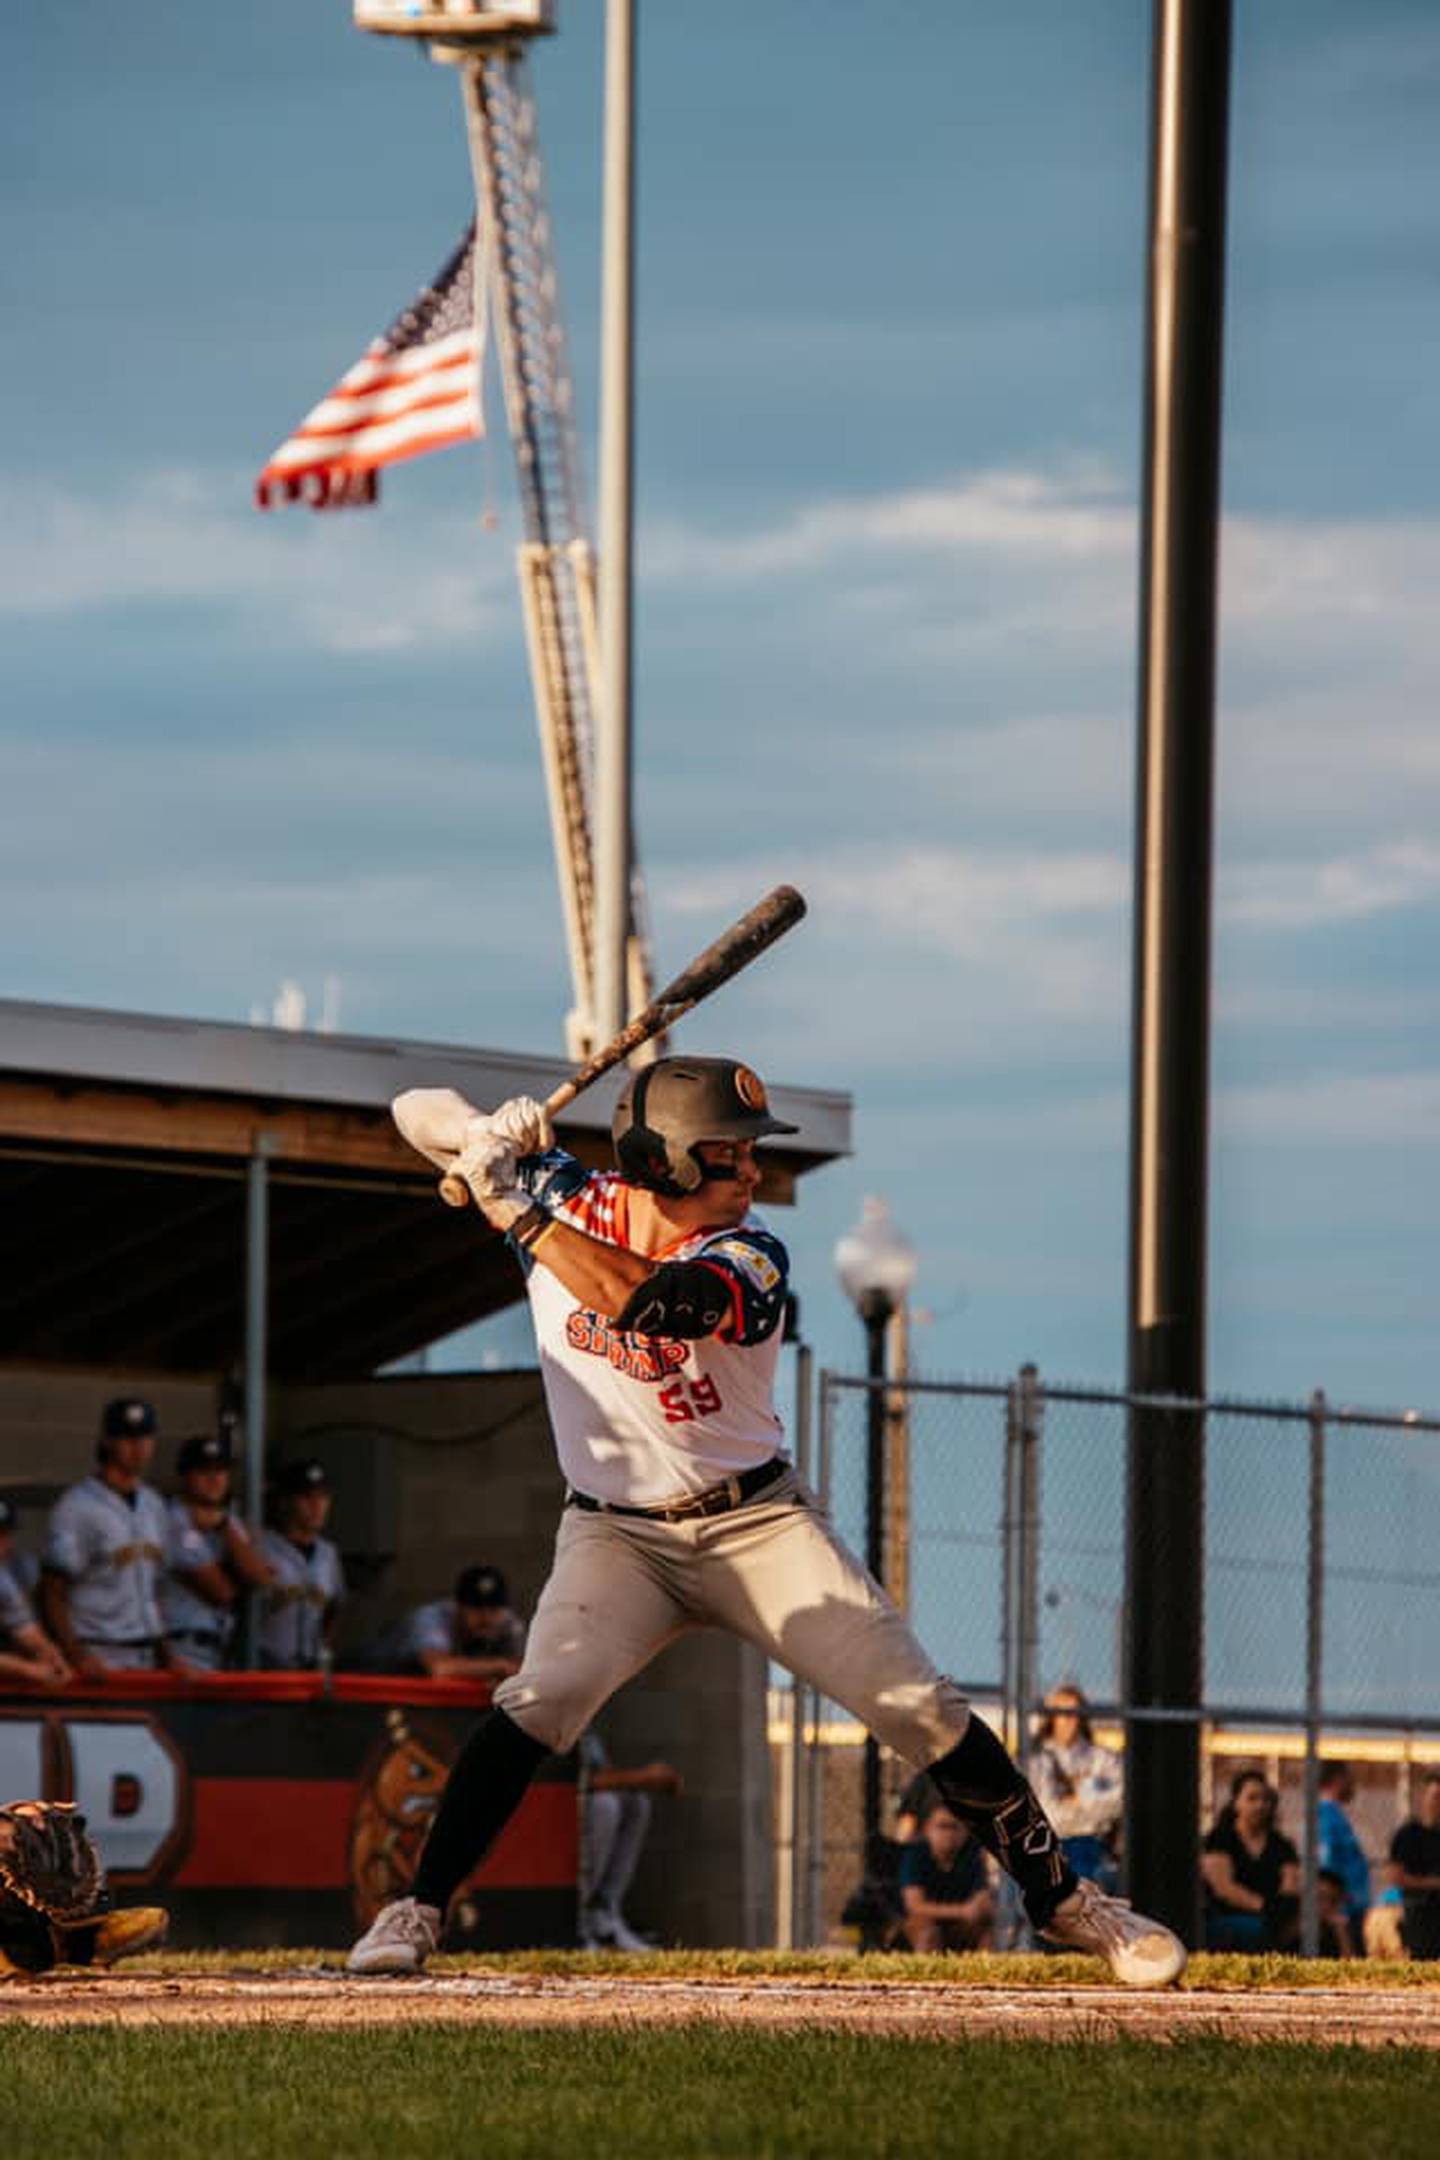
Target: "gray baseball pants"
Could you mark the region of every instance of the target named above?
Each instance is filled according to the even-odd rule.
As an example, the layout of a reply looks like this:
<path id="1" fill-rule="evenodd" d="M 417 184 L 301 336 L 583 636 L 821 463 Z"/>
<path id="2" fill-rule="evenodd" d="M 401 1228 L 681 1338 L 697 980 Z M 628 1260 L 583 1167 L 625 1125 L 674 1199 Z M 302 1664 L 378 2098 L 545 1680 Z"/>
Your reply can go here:
<path id="1" fill-rule="evenodd" d="M 536 1607 L 521 1669 L 498 1686 L 493 1700 L 529 1737 L 558 1752 L 569 1750 L 606 1701 L 674 1638 L 691 1628 L 710 1625 L 731 1630 L 853 1714 L 887 1747 L 918 1768 L 946 1755 L 966 1733 L 970 1708 L 954 1682 L 939 1674 L 895 1606 L 836 1535 L 810 1489 L 790 1470 L 752 1501 L 728 1513 L 673 1523 L 566 1507 L 558 1531 L 553 1568 Z"/>

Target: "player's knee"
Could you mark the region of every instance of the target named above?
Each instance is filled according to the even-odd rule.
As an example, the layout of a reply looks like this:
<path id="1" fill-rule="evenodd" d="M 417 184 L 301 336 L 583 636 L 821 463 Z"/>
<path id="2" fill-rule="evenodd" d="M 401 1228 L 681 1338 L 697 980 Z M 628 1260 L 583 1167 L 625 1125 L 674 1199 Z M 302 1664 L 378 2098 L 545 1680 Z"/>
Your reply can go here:
<path id="1" fill-rule="evenodd" d="M 567 1690 L 556 1689 L 539 1678 L 528 1678 L 523 1671 L 504 1680 L 494 1693 L 493 1702 L 525 1732 L 553 1752 L 563 1754 L 573 1748 L 592 1717 L 596 1706 L 588 1697 L 582 1700 Z"/>
<path id="2" fill-rule="evenodd" d="M 952 1750 L 964 1736 L 971 1719 L 968 1701 L 953 1681 L 942 1675 L 924 1683 L 882 1689 L 866 1722 L 875 1736 L 914 1768 L 923 1769 Z"/>

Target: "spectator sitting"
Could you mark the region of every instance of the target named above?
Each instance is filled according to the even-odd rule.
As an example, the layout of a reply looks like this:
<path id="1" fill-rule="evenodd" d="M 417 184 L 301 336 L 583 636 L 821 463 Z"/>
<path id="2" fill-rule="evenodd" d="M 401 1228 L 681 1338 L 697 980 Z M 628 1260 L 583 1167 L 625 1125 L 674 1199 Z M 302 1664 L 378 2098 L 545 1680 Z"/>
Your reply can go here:
<path id="1" fill-rule="evenodd" d="M 588 1728 L 577 1745 L 582 1773 L 582 1838 L 579 1941 L 582 1948 L 649 1952 L 654 1945 L 630 1927 L 622 1907 L 641 1854 L 651 1818 L 653 1793 L 681 1794 L 682 1779 L 672 1765 L 659 1760 L 630 1770 L 615 1768 L 596 1730 Z"/>
<path id="2" fill-rule="evenodd" d="M 905 1847 L 916 1839 L 929 1809 L 940 1800 L 939 1790 L 925 1772 L 913 1775 L 897 1802 L 892 1834 L 876 1831 L 866 1840 L 863 1880 L 847 1900 L 841 1915 L 842 1925 L 858 1928 L 858 1947 L 862 1952 L 909 1948 L 904 1929 L 904 1907 L 900 1889 L 900 1865 Z"/>
<path id="3" fill-rule="evenodd" d="M 1230 1798 L 1204 1840 L 1202 1867 L 1206 1893 L 1205 1944 L 1211 1950 L 1266 1952 L 1290 1947 L 1296 1939 L 1299 1913 L 1300 1865 L 1297 1847 L 1275 1828 L 1276 1794 L 1258 1769 L 1239 1770 L 1232 1779 Z"/>
<path id="4" fill-rule="evenodd" d="M 362 1662 L 378 1670 L 399 1673 L 422 1673 L 429 1677 L 496 1681 L 518 1671 L 524 1648 L 525 1626 L 512 1608 L 505 1576 L 490 1564 L 464 1568 L 456 1580 L 453 1596 L 414 1608 L 390 1629 Z"/>
<path id="5" fill-rule="evenodd" d="M 1415 1814 L 1396 1831 L 1389 1850 L 1394 1880 L 1403 1897 L 1405 1942 L 1410 1957 L 1419 1961 L 1440 1959 L 1440 1769 L 1427 1771 L 1421 1786 Z"/>
<path id="6" fill-rule="evenodd" d="M 71 1672 L 61 1652 L 40 1627 L 29 1599 L 13 1567 L 16 1513 L 11 1503 L 0 1496 L 0 1691 L 16 1684 L 29 1688 L 60 1688 L 71 1679 Z"/>
<path id="7" fill-rule="evenodd" d="M 1363 1934 L 1364 1955 L 1372 1960 L 1404 1961 L 1408 1955 L 1405 1941 L 1403 1922 L 1404 1913 L 1403 1894 L 1396 1883 L 1386 1879 L 1379 1895 L 1366 1913 Z"/>
<path id="8" fill-rule="evenodd" d="M 259 1664 L 268 1669 L 317 1669 L 328 1666 L 336 1614 L 346 1591 L 338 1548 L 323 1535 L 333 1498 L 328 1474 L 320 1461 L 308 1459 L 287 1464 L 277 1482 L 278 1525 L 261 1531 L 259 1553 L 272 1572 L 272 1579 L 261 1594 L 257 1649 Z"/>
<path id="9" fill-rule="evenodd" d="M 166 1538 L 166 1510 L 160 1495 L 143 1480 L 155 1448 L 157 1421 L 151 1404 L 131 1397 L 108 1402 L 102 1415 L 97 1472 L 64 1491 L 51 1513 L 38 1600 L 46 1630 L 76 1674 L 94 1680 L 115 1669 L 153 1669 L 171 1662 L 162 1627 L 158 1593 Z"/>
<path id="10" fill-rule="evenodd" d="M 1111 1894 L 1119 1881 L 1113 1849 L 1123 1807 L 1123 1774 L 1118 1756 L 1095 1741 L 1085 1696 L 1078 1686 L 1067 1684 L 1052 1691 L 1036 1734 L 1037 1747 L 1028 1767 L 1036 1794 L 1059 1835 L 1064 1855 L 1077 1874 L 1097 1882 Z"/>
<path id="11" fill-rule="evenodd" d="M 231 1456 L 224 1439 L 203 1433 L 186 1440 L 179 1450 L 176 1467 L 180 1490 L 169 1504 L 166 1555 L 168 1572 L 161 1591 L 161 1610 L 173 1661 L 208 1671 L 225 1667 L 233 1642 L 239 1603 L 246 1590 L 257 1590 L 271 1583 L 273 1571 L 261 1557 L 248 1531 L 230 1507 Z"/>
<path id="12" fill-rule="evenodd" d="M 1339 1873 L 1329 1868 L 1321 1868 L 1317 1874 L 1318 1953 L 1322 1958 L 1347 1959 L 1358 1956 L 1357 1938 L 1353 1930 L 1347 1907 L 1345 1882 Z"/>
<path id="13" fill-rule="evenodd" d="M 915 1951 L 982 1950 L 990 1948 L 995 1908 L 984 1854 L 964 1824 L 939 1800 L 926 1814 L 919 1837 L 903 1849 L 899 1876 L 906 1938 Z"/>
<path id="14" fill-rule="evenodd" d="M 1370 1906 L 1370 1867 L 1347 1811 L 1356 1791 L 1350 1767 L 1339 1760 L 1320 1764 L 1317 1828 L 1317 1856 L 1320 1869 L 1337 1875 L 1343 1885 L 1345 1910 L 1352 1946 L 1363 1941 L 1365 1916 Z"/>

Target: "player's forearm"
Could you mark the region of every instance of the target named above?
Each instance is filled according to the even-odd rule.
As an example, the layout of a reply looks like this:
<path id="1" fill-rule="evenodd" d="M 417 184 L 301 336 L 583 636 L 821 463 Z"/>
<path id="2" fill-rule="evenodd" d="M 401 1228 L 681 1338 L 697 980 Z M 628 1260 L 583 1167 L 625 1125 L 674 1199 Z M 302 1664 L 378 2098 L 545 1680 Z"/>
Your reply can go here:
<path id="1" fill-rule="evenodd" d="M 32 1688 L 63 1684 L 61 1669 L 47 1660 L 22 1654 L 0 1653 L 0 1682 L 11 1682 Z"/>
<path id="2" fill-rule="evenodd" d="M 598 1242 L 569 1225 L 553 1220 L 532 1247 L 534 1261 L 552 1271 L 585 1309 L 614 1320 L 622 1312 L 636 1289 L 654 1273 L 654 1263 L 644 1256 Z"/>
<path id="3" fill-rule="evenodd" d="M 59 1575 L 47 1574 L 42 1576 L 39 1588 L 39 1599 L 45 1630 L 71 1665 L 79 1665 L 85 1661 L 86 1653 L 75 1634 L 71 1619 L 67 1585 Z"/>

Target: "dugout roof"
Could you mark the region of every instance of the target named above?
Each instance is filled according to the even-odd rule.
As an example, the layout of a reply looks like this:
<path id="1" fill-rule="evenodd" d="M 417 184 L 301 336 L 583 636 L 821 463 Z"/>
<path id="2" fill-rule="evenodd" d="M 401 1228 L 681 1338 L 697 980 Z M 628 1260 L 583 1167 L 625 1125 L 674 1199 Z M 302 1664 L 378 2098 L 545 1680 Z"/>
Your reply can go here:
<path id="1" fill-rule="evenodd" d="M 0 1000 L 0 1367 L 70 1367 L 114 1373 L 224 1375 L 243 1357 L 248 1164 L 263 1149 L 269 1202 L 269 1370 L 277 1380 L 359 1378 L 519 1299 L 520 1277 L 503 1244 L 474 1214 L 438 1204 L 433 1178 L 393 1130 L 390 1098 L 408 1085 L 451 1085 L 484 1106 L 522 1090 L 543 1097 L 568 1075 L 564 1061 L 493 1050 L 192 1021 Z M 774 1087 L 775 1108 L 801 1130 L 770 1149 L 766 1201 L 792 1202 L 799 1177 L 850 1150 L 850 1099 L 831 1091 Z M 562 1140 L 589 1163 L 609 1162 L 608 1122 L 621 1079 L 608 1075 L 559 1121 Z"/>

